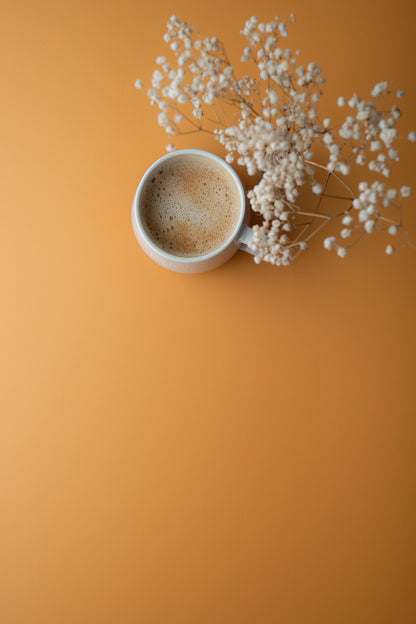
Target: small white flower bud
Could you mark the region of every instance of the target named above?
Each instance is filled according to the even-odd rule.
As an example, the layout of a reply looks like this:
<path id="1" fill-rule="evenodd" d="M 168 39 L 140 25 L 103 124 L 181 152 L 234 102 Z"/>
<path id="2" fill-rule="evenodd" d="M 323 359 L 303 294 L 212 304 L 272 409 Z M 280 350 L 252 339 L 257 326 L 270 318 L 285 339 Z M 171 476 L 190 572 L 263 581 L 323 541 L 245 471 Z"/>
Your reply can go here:
<path id="1" fill-rule="evenodd" d="M 286 37 L 288 36 L 288 32 L 286 26 L 284 22 L 280 22 L 282 23 L 279 23 L 278 27 L 280 34 L 282 37 Z"/>
<path id="2" fill-rule="evenodd" d="M 393 246 L 389 244 L 389 245 L 386 246 L 385 252 L 387 255 L 391 255 L 393 254 L 395 250 Z"/>
<path id="3" fill-rule="evenodd" d="M 333 142 L 333 138 L 330 133 L 325 133 L 323 140 L 324 143 L 328 146 Z"/>
<path id="4" fill-rule="evenodd" d="M 375 221 L 373 220 L 367 220 L 364 225 L 364 228 L 367 233 L 373 233 L 375 230 Z"/>
<path id="5" fill-rule="evenodd" d="M 376 204 L 377 202 L 377 195 L 375 191 L 371 191 L 368 196 L 368 200 L 373 204 Z"/>
<path id="6" fill-rule="evenodd" d="M 164 127 L 168 126 L 169 122 L 169 119 L 166 114 L 162 112 L 158 116 L 158 122 L 160 126 Z"/>
<path id="7" fill-rule="evenodd" d="M 350 171 L 350 166 L 345 163 L 341 163 L 339 168 L 340 172 L 344 175 L 348 175 Z"/>
<path id="8" fill-rule="evenodd" d="M 387 87 L 387 82 L 383 81 L 375 85 L 374 89 L 372 90 L 371 95 L 374 97 L 379 97 Z"/>
<path id="9" fill-rule="evenodd" d="M 358 217 L 360 223 L 361 223 L 365 222 L 368 218 L 369 215 L 368 214 L 367 210 L 363 209 L 361 210 L 360 211 Z"/>
<path id="10" fill-rule="evenodd" d="M 388 229 L 388 233 L 393 236 L 397 234 L 398 230 L 397 226 L 395 225 L 391 225 Z"/>
<path id="11" fill-rule="evenodd" d="M 363 121 L 368 119 L 370 115 L 369 111 L 365 109 L 358 111 L 356 118 L 359 121 Z"/>
<path id="12" fill-rule="evenodd" d="M 336 238 L 332 236 L 331 237 L 327 237 L 323 242 L 323 245 L 325 249 L 330 250 L 336 245 Z"/>

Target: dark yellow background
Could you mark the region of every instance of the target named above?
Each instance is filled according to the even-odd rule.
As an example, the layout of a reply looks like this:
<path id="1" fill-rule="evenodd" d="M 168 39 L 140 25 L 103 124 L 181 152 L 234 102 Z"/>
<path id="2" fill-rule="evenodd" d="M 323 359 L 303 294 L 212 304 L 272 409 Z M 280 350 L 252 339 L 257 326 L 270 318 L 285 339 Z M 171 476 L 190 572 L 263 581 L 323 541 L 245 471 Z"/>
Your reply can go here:
<path id="1" fill-rule="evenodd" d="M 136 78 L 150 79 L 155 57 L 164 52 L 162 37 L 167 19 L 174 11 L 208 35 L 224 39 L 231 57 L 237 61 L 244 43 L 238 32 L 253 13 L 265 20 L 295 12 L 298 23 L 291 27 L 290 45 L 323 67 L 328 82 L 321 110 L 334 119 L 340 112 L 335 103 L 338 95 L 367 97 L 375 82 L 392 79 L 407 92 L 402 133 L 416 129 L 414 3 L 409 0 L 331 2 L 327 0 L 172 2 L 65 0 L 34 1 L 2 0 L 0 30 L 1 95 L 0 228 L 1 347 L 0 376 L 0 621 L 4 624 L 335 624 L 409 624 L 416 621 L 415 590 L 415 252 L 409 249 L 389 258 L 382 252 L 386 241 L 368 236 L 344 261 L 324 251 L 318 241 L 287 270 L 256 264 L 242 252 L 217 271 L 193 277 L 171 273 L 150 262 L 136 243 L 130 223 L 130 205 L 141 174 L 164 150 L 167 140 L 146 97 L 133 89 Z M 415 145 L 403 144 L 400 174 L 392 182 L 414 184 Z M 220 147 L 202 135 L 175 141 L 178 147 L 202 147 L 222 154 Z M 406 203 L 406 221 L 416 241 L 415 194 Z"/>

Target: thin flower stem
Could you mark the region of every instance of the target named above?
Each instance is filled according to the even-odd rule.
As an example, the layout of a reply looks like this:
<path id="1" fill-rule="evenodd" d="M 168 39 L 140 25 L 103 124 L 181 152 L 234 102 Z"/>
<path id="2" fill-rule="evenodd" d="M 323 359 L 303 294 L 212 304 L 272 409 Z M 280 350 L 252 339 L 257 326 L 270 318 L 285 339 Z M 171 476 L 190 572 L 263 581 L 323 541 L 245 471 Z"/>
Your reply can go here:
<path id="1" fill-rule="evenodd" d="M 381 220 L 386 222 L 392 224 L 399 226 L 401 225 L 396 221 L 380 215 L 378 215 L 377 218 L 377 220 Z"/>
<path id="2" fill-rule="evenodd" d="M 182 111 L 179 107 L 175 105 L 175 106 L 171 104 L 170 106 L 179 114 L 181 114 L 186 121 L 187 121 L 198 130 L 202 130 L 201 125 L 199 125 L 192 119 Z M 184 133 L 179 133 L 182 134 Z"/>
<path id="3" fill-rule="evenodd" d="M 221 102 L 221 99 L 219 98 L 217 98 L 218 103 L 225 118 L 227 125 L 229 126 L 231 125 L 226 113 Z"/>
<path id="4" fill-rule="evenodd" d="M 311 221 L 305 224 L 299 224 L 299 226 L 301 225 L 305 225 L 305 226 L 301 231 L 293 242 L 296 243 L 300 240 L 303 235 L 311 226 L 313 222 L 313 220 L 311 220 Z M 295 227 L 297 227 L 296 225 Z"/>
<path id="5" fill-rule="evenodd" d="M 331 216 L 316 212 L 310 213 L 312 212 L 301 211 L 297 211 L 297 213 L 296 214 L 305 216 L 309 216 L 315 218 L 315 217 L 319 217 L 328 221 L 332 220 L 332 218 Z"/>
<path id="6" fill-rule="evenodd" d="M 347 244 L 347 249 L 349 249 L 355 246 L 358 242 L 360 240 L 365 236 L 366 232 L 367 231 L 363 230 L 362 231 L 359 236 L 355 239 L 356 240 L 348 245 Z"/>
<path id="7" fill-rule="evenodd" d="M 210 105 L 216 117 L 218 124 L 222 126 L 224 125 L 219 116 L 215 107 L 215 101 L 214 103 Z"/>
<path id="8" fill-rule="evenodd" d="M 330 178 L 330 172 L 328 171 L 324 184 L 324 186 L 321 194 L 320 195 L 317 205 L 315 209 L 315 216 L 317 215 L 324 195 Z M 300 240 L 298 239 L 305 235 L 303 234 L 309 230 L 313 223 L 313 218 L 305 227 L 298 236 L 296 240 Z"/>
<path id="9" fill-rule="evenodd" d="M 318 233 L 318 231 L 324 227 L 325 227 L 326 223 L 324 222 L 322 222 L 311 234 L 304 239 L 306 243 L 309 240 Z"/>
<path id="10" fill-rule="evenodd" d="M 349 201 L 351 202 L 354 198 L 340 196 L 331 194 L 323 193 L 323 196 L 329 198 L 334 198 L 336 199 Z"/>
<path id="11" fill-rule="evenodd" d="M 316 213 L 319 209 L 322 201 L 322 199 L 326 191 L 327 186 L 330 178 L 330 172 L 328 172 L 325 181 L 324 186 L 315 211 Z"/>
<path id="12" fill-rule="evenodd" d="M 337 174 L 330 170 L 326 167 L 315 162 L 307 160 L 305 160 L 305 162 L 313 167 L 317 167 L 328 172 L 342 184 L 343 184 L 345 188 L 349 191 L 354 198 L 356 197 L 355 193 L 353 191 Z"/>
<path id="13" fill-rule="evenodd" d="M 197 128 L 193 130 L 181 132 L 178 132 L 176 136 L 182 136 L 192 134 L 199 132 L 204 132 L 214 135 L 214 132 L 202 127 L 201 128 Z"/>

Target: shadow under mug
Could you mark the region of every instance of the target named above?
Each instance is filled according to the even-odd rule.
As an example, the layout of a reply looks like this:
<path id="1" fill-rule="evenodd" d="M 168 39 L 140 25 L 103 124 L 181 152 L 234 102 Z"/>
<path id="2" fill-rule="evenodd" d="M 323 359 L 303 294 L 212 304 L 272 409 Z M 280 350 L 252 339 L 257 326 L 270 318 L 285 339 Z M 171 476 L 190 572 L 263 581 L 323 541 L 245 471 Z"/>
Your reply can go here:
<path id="1" fill-rule="evenodd" d="M 218 156 L 210 152 L 197 149 L 182 149 L 165 155 L 152 164 L 146 172 L 140 182 L 135 194 L 132 206 L 132 219 L 133 229 L 138 242 L 146 254 L 159 265 L 173 271 L 192 274 L 212 270 L 222 265 L 240 249 L 253 254 L 247 245 L 253 238 L 253 231 L 247 224 L 249 220 L 249 213 L 246 203 L 245 191 L 242 183 L 238 176 L 231 166 Z M 182 155 L 197 155 L 213 161 L 222 166 L 234 181 L 239 191 L 240 205 L 239 219 L 230 237 L 218 248 L 206 254 L 197 256 L 180 256 L 167 252 L 159 247 L 149 236 L 144 225 L 140 205 L 144 186 L 150 175 L 164 162 Z"/>

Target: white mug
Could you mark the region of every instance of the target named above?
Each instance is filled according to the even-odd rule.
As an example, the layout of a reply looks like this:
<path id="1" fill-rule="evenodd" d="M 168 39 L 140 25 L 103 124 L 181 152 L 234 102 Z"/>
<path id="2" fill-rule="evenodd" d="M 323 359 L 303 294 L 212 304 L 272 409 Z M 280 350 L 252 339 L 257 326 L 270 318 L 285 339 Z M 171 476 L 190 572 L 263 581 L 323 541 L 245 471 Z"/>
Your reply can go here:
<path id="1" fill-rule="evenodd" d="M 248 246 L 253 237 L 252 230 L 247 224 L 250 215 L 247 208 L 244 188 L 241 181 L 236 173 L 229 164 L 216 155 L 207 151 L 196 149 L 184 149 L 166 154 L 151 165 L 141 180 L 135 194 L 132 206 L 132 222 L 135 235 L 141 247 L 150 258 L 163 267 L 180 273 L 199 273 L 217 268 L 228 260 L 240 249 L 253 253 Z M 184 154 L 202 156 L 221 165 L 235 182 L 239 191 L 240 201 L 240 212 L 238 222 L 232 234 L 219 248 L 204 255 L 187 257 L 178 256 L 160 249 L 157 245 L 148 235 L 143 223 L 140 207 L 140 203 L 144 184 L 154 170 L 167 160 L 171 159 Z"/>

